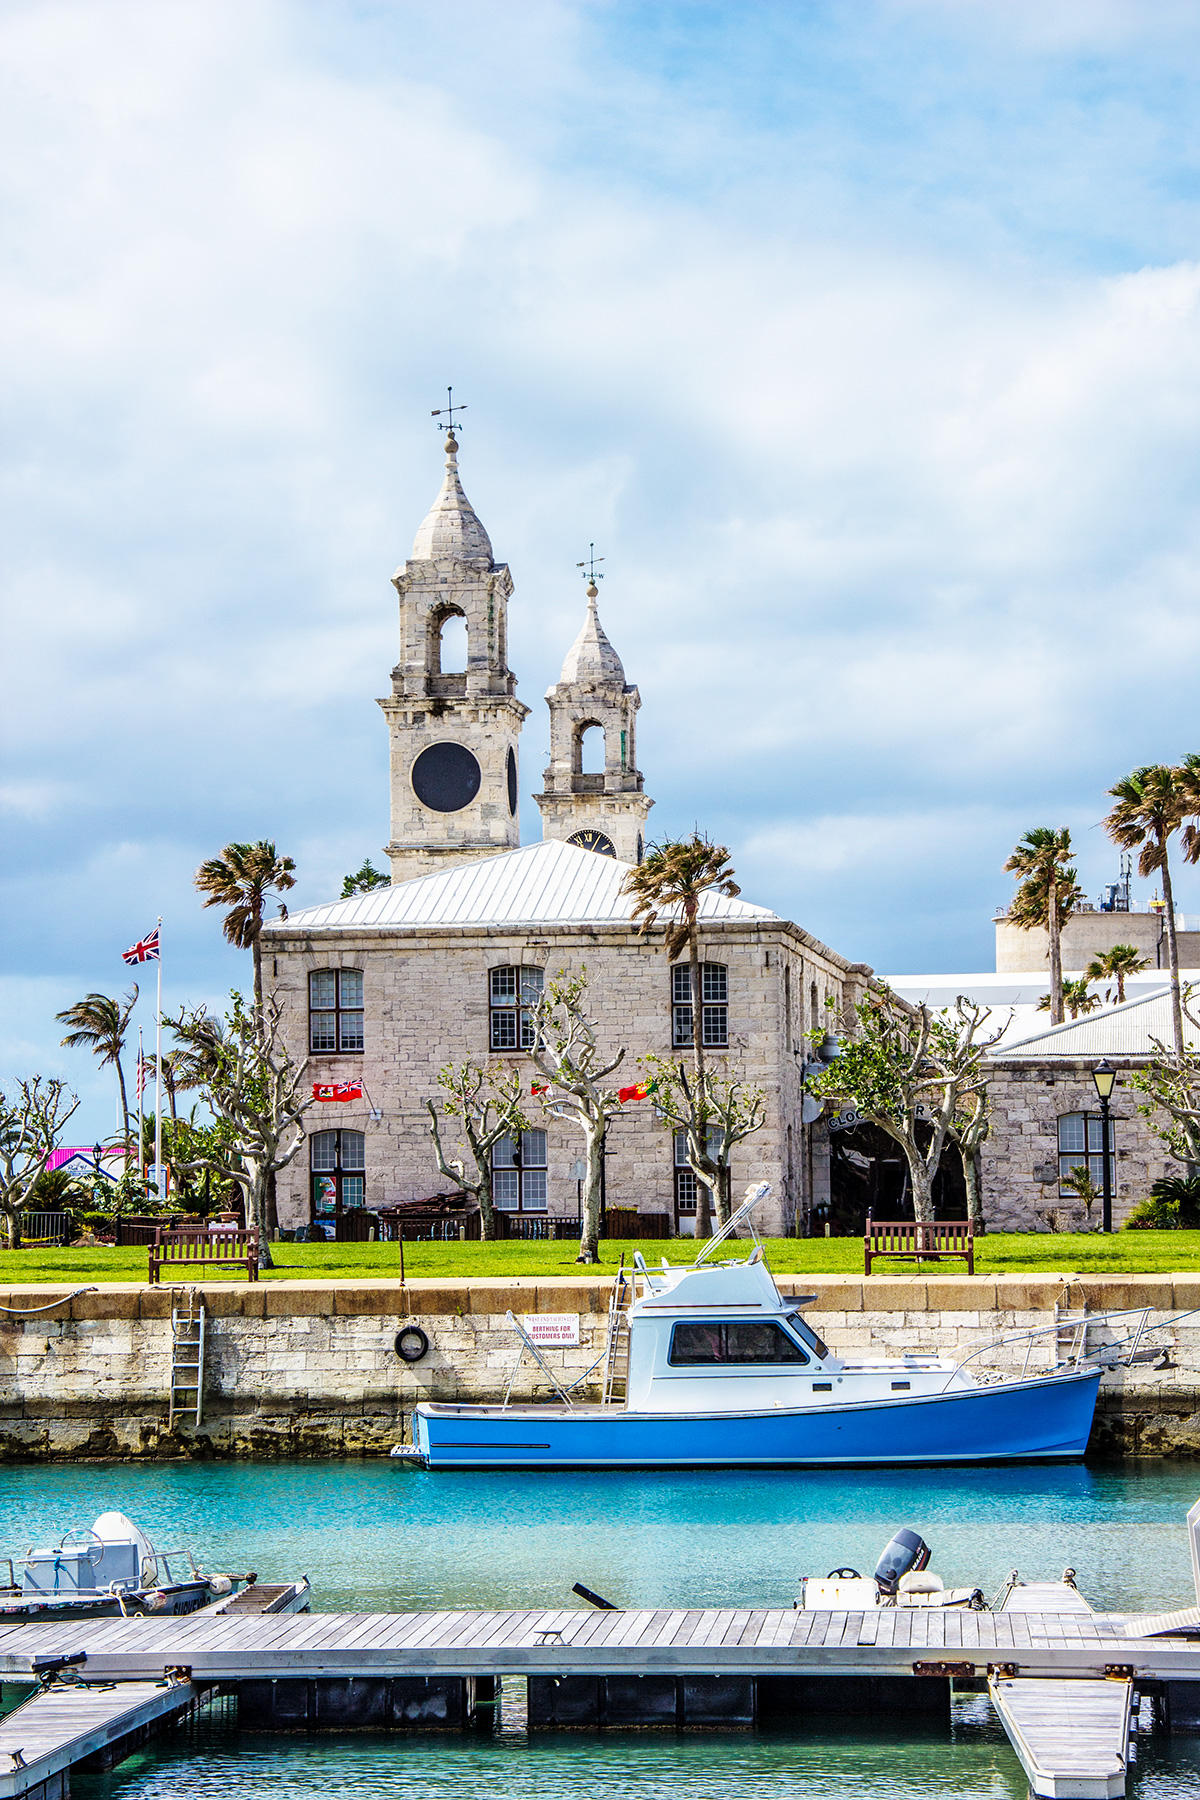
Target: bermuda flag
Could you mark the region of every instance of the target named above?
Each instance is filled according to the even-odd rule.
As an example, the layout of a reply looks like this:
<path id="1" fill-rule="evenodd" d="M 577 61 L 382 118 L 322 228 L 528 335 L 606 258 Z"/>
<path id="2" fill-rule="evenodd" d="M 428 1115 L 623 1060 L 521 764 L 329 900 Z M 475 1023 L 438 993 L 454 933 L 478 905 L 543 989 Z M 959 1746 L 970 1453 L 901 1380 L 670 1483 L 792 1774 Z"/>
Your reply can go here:
<path id="1" fill-rule="evenodd" d="M 159 930 L 156 926 L 155 930 L 122 954 L 124 962 L 129 965 L 142 964 L 152 960 L 160 960 Z"/>
<path id="2" fill-rule="evenodd" d="M 342 1082 L 313 1084 L 312 1092 L 314 1100 L 325 1102 L 344 1102 L 363 1098 L 363 1085 L 361 1079 Z"/>

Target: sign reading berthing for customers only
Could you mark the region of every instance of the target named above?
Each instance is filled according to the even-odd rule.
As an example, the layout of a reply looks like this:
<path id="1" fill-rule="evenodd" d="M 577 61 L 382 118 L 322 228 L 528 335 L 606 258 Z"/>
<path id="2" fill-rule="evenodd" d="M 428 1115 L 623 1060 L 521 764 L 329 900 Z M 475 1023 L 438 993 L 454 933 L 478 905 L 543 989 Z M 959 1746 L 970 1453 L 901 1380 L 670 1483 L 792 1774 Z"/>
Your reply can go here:
<path id="1" fill-rule="evenodd" d="M 540 1347 L 577 1347 L 580 1342 L 580 1323 L 578 1314 L 537 1314 L 524 1316 L 523 1323 L 527 1334 L 532 1343 Z"/>

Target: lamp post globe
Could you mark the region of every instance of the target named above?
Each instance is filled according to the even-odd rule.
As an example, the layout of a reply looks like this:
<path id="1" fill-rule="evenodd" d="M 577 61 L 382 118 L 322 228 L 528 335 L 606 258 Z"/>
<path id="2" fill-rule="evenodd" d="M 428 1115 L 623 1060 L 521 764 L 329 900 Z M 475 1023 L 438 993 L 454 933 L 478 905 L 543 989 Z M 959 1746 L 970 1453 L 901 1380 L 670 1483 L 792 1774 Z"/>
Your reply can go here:
<path id="1" fill-rule="evenodd" d="M 1112 1229 L 1112 1168 L 1110 1102 L 1118 1072 L 1103 1058 L 1093 1069 L 1092 1077 L 1101 1112 L 1103 1198 L 1102 1203 L 1102 1231 L 1109 1234 Z"/>

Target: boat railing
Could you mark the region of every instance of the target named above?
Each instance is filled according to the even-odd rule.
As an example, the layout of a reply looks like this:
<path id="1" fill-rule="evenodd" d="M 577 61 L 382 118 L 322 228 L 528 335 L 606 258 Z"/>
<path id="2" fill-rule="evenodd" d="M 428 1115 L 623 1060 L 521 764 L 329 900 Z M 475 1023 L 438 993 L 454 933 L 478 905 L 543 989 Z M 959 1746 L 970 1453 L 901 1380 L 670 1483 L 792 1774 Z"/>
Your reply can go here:
<path id="1" fill-rule="evenodd" d="M 718 1247 L 734 1236 L 739 1226 L 749 1223 L 751 1235 L 757 1247 L 760 1241 L 751 1218 L 754 1207 L 770 1193 L 770 1183 L 762 1182 L 748 1189 L 741 1205 L 733 1212 L 728 1220 L 711 1238 L 706 1241 L 694 1260 L 694 1267 L 700 1267 Z"/>
<path id="2" fill-rule="evenodd" d="M 1154 1308 L 1142 1307 L 1060 1318 L 1048 1325 L 1004 1334 L 977 1346 L 956 1364 L 946 1384 L 971 1363 L 991 1352 L 1014 1349 L 1024 1343 L 1025 1351 L 1020 1374 L 1014 1377 L 1010 1369 L 996 1372 L 998 1378 L 1027 1378 L 1035 1346 L 1046 1338 L 1053 1338 L 1055 1354 L 1048 1373 L 1077 1370 L 1094 1365 L 1116 1368 L 1161 1355 L 1166 1346 L 1143 1348 L 1144 1339 L 1196 1315 L 1200 1309 L 1192 1309 L 1151 1325 L 1149 1321 Z M 1102 1343 L 1089 1345 L 1090 1333 L 1106 1328 L 1119 1334 Z"/>

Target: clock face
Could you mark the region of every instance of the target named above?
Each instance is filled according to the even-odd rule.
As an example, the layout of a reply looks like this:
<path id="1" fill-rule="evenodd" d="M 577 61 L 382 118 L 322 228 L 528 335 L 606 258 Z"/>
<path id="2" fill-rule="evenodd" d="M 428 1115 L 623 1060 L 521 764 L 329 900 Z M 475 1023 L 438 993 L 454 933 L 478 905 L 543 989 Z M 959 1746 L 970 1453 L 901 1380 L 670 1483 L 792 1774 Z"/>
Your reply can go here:
<path id="1" fill-rule="evenodd" d="M 506 769 L 507 792 L 510 815 L 516 816 L 518 800 L 518 776 L 516 759 L 514 749 L 510 746 L 507 752 Z"/>
<path id="2" fill-rule="evenodd" d="M 465 746 L 449 742 L 441 742 L 428 746 L 417 758 L 411 773 L 412 786 L 417 798 L 430 809 L 446 813 L 461 810 L 475 798 L 481 785 L 481 771 L 477 759 Z"/>
<path id="3" fill-rule="evenodd" d="M 603 833 L 594 829 L 585 829 L 574 834 L 567 840 L 571 845 L 615 858 L 615 848 L 611 840 Z"/>

